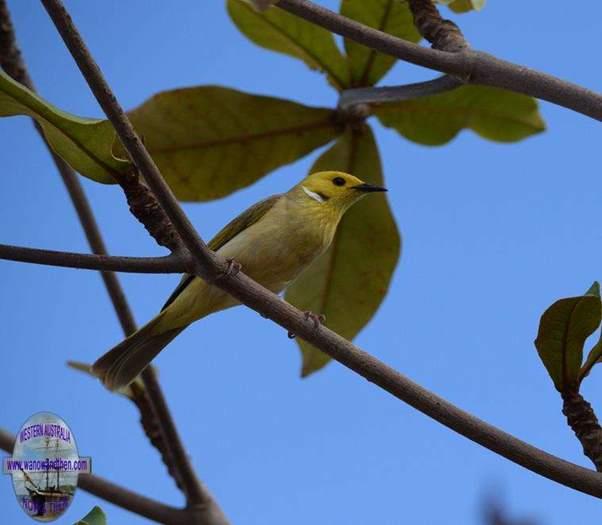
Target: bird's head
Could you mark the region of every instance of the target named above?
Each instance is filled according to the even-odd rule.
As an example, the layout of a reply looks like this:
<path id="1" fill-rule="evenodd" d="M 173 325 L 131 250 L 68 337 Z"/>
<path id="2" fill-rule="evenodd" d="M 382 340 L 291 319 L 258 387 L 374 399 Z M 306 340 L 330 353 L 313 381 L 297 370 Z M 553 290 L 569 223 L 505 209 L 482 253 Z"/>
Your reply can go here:
<path id="1" fill-rule="evenodd" d="M 294 188 L 300 199 L 308 199 L 330 208 L 339 210 L 343 212 L 351 206 L 369 193 L 387 191 L 385 188 L 366 183 L 354 176 L 344 172 L 336 171 L 323 171 L 310 174 Z"/>

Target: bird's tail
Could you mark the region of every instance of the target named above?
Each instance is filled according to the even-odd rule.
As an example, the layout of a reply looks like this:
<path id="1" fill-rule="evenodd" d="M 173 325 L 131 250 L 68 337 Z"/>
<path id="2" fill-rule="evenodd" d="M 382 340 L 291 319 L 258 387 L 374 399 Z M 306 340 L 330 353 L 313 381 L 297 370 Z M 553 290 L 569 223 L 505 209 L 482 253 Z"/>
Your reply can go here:
<path id="1" fill-rule="evenodd" d="M 161 319 L 160 314 L 98 359 L 92 366 L 92 372 L 101 379 L 105 386 L 111 390 L 117 390 L 126 386 L 135 379 L 135 377 L 145 369 L 163 348 L 173 340 L 185 327 L 173 329 L 162 333 L 156 333 L 156 326 Z"/>

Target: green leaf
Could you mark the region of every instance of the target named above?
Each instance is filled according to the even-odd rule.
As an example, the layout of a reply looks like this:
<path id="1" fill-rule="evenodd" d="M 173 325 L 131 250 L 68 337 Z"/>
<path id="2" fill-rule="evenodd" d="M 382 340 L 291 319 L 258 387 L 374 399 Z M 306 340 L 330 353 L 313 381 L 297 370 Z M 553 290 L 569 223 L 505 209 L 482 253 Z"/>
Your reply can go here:
<path id="1" fill-rule="evenodd" d="M 347 62 L 336 45 L 333 35 L 328 31 L 287 12 L 280 9 L 270 9 L 260 14 L 244 0 L 228 0 L 227 5 L 228 12 L 233 22 L 244 35 L 259 46 L 300 59 L 311 68 L 323 71 L 327 76 L 330 82 L 337 90 L 341 90 L 349 86 L 350 82 L 349 68 Z"/>
<path id="2" fill-rule="evenodd" d="M 543 131 L 546 125 L 539 113 L 536 100 L 530 97 L 497 88 L 482 86 L 463 86 L 449 92 L 412 100 L 385 104 L 375 107 L 374 112 L 384 126 L 392 128 L 408 139 L 421 144 L 430 145 L 441 145 L 450 141 L 463 129 L 470 129 L 484 138 L 501 142 L 514 142 Z"/>
<path id="3" fill-rule="evenodd" d="M 334 112 L 330 109 L 310 107 L 287 100 L 249 94 L 227 88 L 214 86 L 201 86 L 159 93 L 128 114 L 134 125 L 164 176 L 179 199 L 190 201 L 204 201 L 222 197 L 251 184 L 272 170 L 296 160 L 334 139 L 341 131 L 334 119 Z"/>
<path id="4" fill-rule="evenodd" d="M 363 24 L 380 30 L 397 37 L 413 42 L 418 42 L 421 38 L 413 22 L 413 17 L 406 2 L 398 0 L 343 0 L 340 9 L 342 15 L 353 19 Z M 344 43 L 350 66 L 353 86 L 370 86 L 376 84 L 389 70 L 393 66 L 397 59 L 389 55 L 383 54 L 357 43 L 353 40 L 345 39 Z"/>
<path id="5" fill-rule="evenodd" d="M 95 506 L 85 517 L 78 521 L 75 525 L 106 525 L 107 523 L 106 515 L 99 506 Z"/>
<path id="6" fill-rule="evenodd" d="M 485 4 L 485 0 L 437 0 L 441 3 L 446 5 L 453 11 L 457 13 L 464 13 L 473 10 L 481 10 Z"/>
<path id="7" fill-rule="evenodd" d="M 349 210 L 342 219 L 332 244 L 328 251 L 312 264 L 287 290 L 285 299 L 301 309 L 325 314 L 327 326 L 348 339 L 352 339 L 372 318 L 385 296 L 400 253 L 400 237 L 385 194 L 368 196 Z M 383 178 L 378 150 L 371 129 L 366 124 L 359 129 L 347 131 L 333 146 L 317 159 L 310 172 L 325 170 L 341 170 L 354 174 L 364 181 L 379 185 L 383 185 Z M 322 367 L 329 361 L 329 357 L 304 341 L 298 339 L 303 361 L 302 376 L 306 376 Z"/>
<path id="8" fill-rule="evenodd" d="M 110 122 L 106 121 L 81 118 L 60 110 L 10 78 L 0 68 L 0 116 L 4 117 L 22 115 L 34 118 L 42 128 L 45 136 L 54 151 L 78 172 L 87 177 L 102 183 L 115 183 L 113 175 L 124 171 L 129 166 L 129 162 L 118 159 L 112 154 L 115 140 L 115 132 Z"/>
<path id="9" fill-rule="evenodd" d="M 583 347 L 586 340 L 596 329 L 600 325 L 602 314 L 602 305 L 600 297 L 594 293 L 581 296 L 561 299 L 557 301 L 546 310 L 541 318 L 538 334 L 535 345 L 542 360 L 557 390 L 561 392 L 576 388 L 579 383 L 580 370 L 583 357 Z"/>

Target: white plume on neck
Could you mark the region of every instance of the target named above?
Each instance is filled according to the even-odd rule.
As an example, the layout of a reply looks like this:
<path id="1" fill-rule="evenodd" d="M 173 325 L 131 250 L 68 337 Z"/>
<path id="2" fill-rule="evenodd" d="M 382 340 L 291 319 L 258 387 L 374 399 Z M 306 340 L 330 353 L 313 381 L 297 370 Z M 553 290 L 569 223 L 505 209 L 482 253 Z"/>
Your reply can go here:
<path id="1" fill-rule="evenodd" d="M 323 203 L 325 202 L 324 198 L 322 198 L 319 194 L 314 192 L 310 190 L 304 186 L 302 186 L 303 191 L 311 198 L 322 204 Z"/>

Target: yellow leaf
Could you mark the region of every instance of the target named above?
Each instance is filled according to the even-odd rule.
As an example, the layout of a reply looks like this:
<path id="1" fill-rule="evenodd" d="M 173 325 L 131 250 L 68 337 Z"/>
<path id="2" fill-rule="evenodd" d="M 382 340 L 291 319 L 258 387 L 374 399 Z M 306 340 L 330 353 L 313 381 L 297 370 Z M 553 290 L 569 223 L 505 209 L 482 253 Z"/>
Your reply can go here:
<path id="1" fill-rule="evenodd" d="M 374 112 L 384 126 L 393 128 L 409 140 L 426 145 L 439 145 L 449 142 L 463 129 L 470 129 L 487 139 L 502 142 L 514 142 L 543 131 L 545 124 L 538 110 L 537 101 L 530 97 L 501 89 L 485 86 L 470 85 L 460 87 L 450 92 L 399 102 L 385 104 L 374 108 Z"/>
<path id="2" fill-rule="evenodd" d="M 112 154 L 116 135 L 111 123 L 107 120 L 85 119 L 60 110 L 6 75 L 0 67 L 0 117 L 23 115 L 34 118 L 41 127 L 48 142 L 54 151 L 79 173 L 98 182 L 107 183 L 115 183 L 114 175 L 121 173 L 130 166 L 129 162 L 117 158 Z"/>
<path id="3" fill-rule="evenodd" d="M 330 109 L 310 107 L 287 100 L 250 94 L 218 86 L 200 86 L 163 92 L 156 95 L 128 114 L 136 129 L 167 181 L 178 198 L 187 201 L 204 201 L 222 197 L 251 184 L 272 170 L 296 160 L 334 139 L 341 132 Z"/>
<path id="4" fill-rule="evenodd" d="M 227 9 L 232 20 L 243 34 L 256 44 L 267 49 L 286 54 L 302 60 L 311 68 L 323 71 L 327 76 L 330 82 L 337 90 L 341 90 L 349 86 L 350 76 L 347 62 L 336 45 L 332 33 L 318 26 L 280 9 L 270 9 L 264 12 L 260 13 L 243 0 L 228 0 Z"/>

